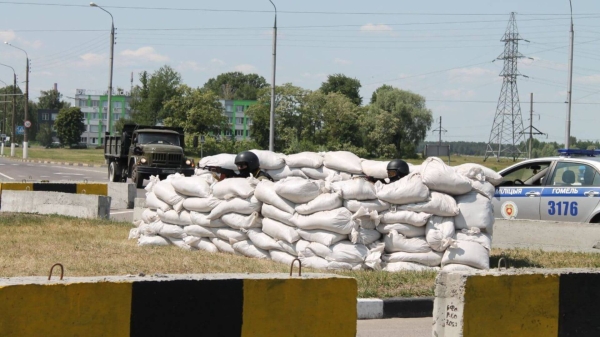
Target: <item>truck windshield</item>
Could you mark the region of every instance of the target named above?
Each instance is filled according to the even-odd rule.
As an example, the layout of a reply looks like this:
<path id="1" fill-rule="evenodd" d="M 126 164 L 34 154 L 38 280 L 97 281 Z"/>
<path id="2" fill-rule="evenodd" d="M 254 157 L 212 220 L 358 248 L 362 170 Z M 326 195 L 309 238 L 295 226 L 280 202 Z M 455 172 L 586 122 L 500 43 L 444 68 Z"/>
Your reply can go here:
<path id="1" fill-rule="evenodd" d="M 179 140 L 179 136 L 174 134 L 162 133 L 139 133 L 137 141 L 138 144 L 166 144 L 171 145 L 180 146 Z"/>

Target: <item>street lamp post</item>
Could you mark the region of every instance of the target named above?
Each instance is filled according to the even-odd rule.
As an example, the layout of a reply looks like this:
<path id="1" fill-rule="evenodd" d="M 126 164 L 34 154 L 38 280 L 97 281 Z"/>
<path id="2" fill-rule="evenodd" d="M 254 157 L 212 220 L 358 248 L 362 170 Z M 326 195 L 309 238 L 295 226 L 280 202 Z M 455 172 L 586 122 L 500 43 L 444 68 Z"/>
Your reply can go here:
<path id="1" fill-rule="evenodd" d="M 277 30 L 277 11 L 276 7 L 273 2 L 269 0 L 273 6 L 275 11 L 275 15 L 273 31 L 273 47 L 272 70 L 272 78 L 271 95 L 270 118 L 269 146 L 269 151 L 274 151 L 274 133 L 275 125 L 274 121 L 275 115 L 275 88 L 276 66 L 276 52 Z"/>
<path id="2" fill-rule="evenodd" d="M 572 14 L 572 5 L 571 0 L 569 0 L 571 14 L 570 29 L 570 47 L 569 68 L 568 91 L 567 95 L 568 103 L 566 123 L 565 148 L 568 149 L 570 148 L 570 140 L 571 118 L 572 83 L 573 69 L 573 57 L 574 35 L 574 28 Z"/>
<path id="3" fill-rule="evenodd" d="M 112 87 L 113 67 L 114 45 L 114 19 L 111 13 L 106 10 L 100 6 L 93 2 L 89 2 L 91 7 L 96 7 L 108 13 L 111 17 L 111 23 L 110 46 L 110 62 L 109 75 L 108 98 L 107 126 L 109 135 L 112 135 L 111 119 L 112 107 Z"/>
<path id="4" fill-rule="evenodd" d="M 13 67 L 9 66 L 10 65 L 2 64 L 0 62 L 0 65 L 11 68 L 13 72 L 13 86 L 12 103 L 13 107 L 12 116 L 11 140 L 11 157 L 15 157 L 15 145 L 14 141 L 15 137 L 15 109 L 16 103 L 15 105 L 16 93 L 16 73 Z"/>
<path id="5" fill-rule="evenodd" d="M 28 120 L 28 98 L 29 76 L 29 60 L 27 52 L 21 48 L 15 46 L 5 41 L 4 43 L 11 47 L 15 48 L 24 52 L 26 56 L 26 84 L 24 96 L 25 100 L 24 104 L 24 126 L 23 131 L 24 129 L 23 146 L 23 159 L 28 159 L 28 128 L 25 124 Z"/>
<path id="6" fill-rule="evenodd" d="M 0 130 L 3 135 L 5 134 L 7 115 L 6 106 L 7 101 L 6 100 L 5 96 L 2 97 L 4 103 L 3 107 L 2 122 L 2 126 Z M 4 139 L 1 139 L 0 150 L 0 155 L 4 156 L 4 148 L 5 144 L 4 143 Z M 0 81 L 6 86 L 4 87 L 8 87 L 7 83 L 1 80 Z"/>

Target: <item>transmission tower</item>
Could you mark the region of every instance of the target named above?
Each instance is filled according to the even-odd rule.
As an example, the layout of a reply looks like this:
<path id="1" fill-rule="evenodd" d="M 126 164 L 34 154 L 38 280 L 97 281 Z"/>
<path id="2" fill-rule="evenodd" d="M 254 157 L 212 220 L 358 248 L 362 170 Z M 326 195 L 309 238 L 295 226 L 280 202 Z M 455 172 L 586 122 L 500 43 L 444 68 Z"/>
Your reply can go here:
<path id="1" fill-rule="evenodd" d="M 523 124 L 518 91 L 517 86 L 517 76 L 528 77 L 519 73 L 517 69 L 517 60 L 524 57 L 518 50 L 518 40 L 528 41 L 521 38 L 518 31 L 514 12 L 511 12 L 510 19 L 506 31 L 501 41 L 505 43 L 504 51 L 496 60 L 504 60 L 504 66 L 502 71 L 499 76 L 503 76 L 503 82 L 491 131 L 485 155 L 484 162 L 489 157 L 495 157 L 499 161 L 500 157 L 512 157 L 513 161 L 525 155 L 525 152 L 519 148 L 520 144 L 524 137 L 523 130 Z"/>

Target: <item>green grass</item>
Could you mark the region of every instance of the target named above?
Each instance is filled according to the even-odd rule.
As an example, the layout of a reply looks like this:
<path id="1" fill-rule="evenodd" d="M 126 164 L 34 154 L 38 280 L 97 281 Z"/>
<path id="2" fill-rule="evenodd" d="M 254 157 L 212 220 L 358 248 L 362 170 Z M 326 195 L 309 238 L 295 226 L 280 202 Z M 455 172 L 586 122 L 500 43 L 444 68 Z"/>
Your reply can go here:
<path id="1" fill-rule="evenodd" d="M 138 247 L 135 240 L 127 240 L 128 232 L 132 228 L 130 224 L 103 220 L 91 220 L 52 216 L 0 213 L 0 240 L 2 247 L 0 254 L 0 277 L 35 276 L 47 276 L 51 266 L 58 262 L 64 264 L 66 276 L 97 276 L 139 274 L 233 273 L 289 273 L 289 267 L 269 260 L 260 260 L 220 253 L 214 254 L 201 251 L 186 251 L 176 247 Z M 305 268 L 302 272 L 331 273 L 353 277 L 357 280 L 359 298 L 415 297 L 434 296 L 436 272 L 402 272 L 392 273 L 380 271 L 346 271 L 334 272 Z M 496 268 L 500 257 L 507 258 L 509 267 L 566 268 L 600 268 L 600 254 L 588 253 L 553 252 L 519 249 L 503 250 L 493 249 L 490 261 L 491 268 Z"/>
<path id="2" fill-rule="evenodd" d="M 105 163 L 104 155 L 103 149 L 93 149 L 95 148 L 81 149 L 53 148 L 47 149 L 41 146 L 31 146 L 28 150 L 28 159 L 61 162 L 82 163 L 99 165 Z M 23 147 L 18 147 L 15 152 L 15 157 L 20 159 L 24 157 L 22 155 Z M 5 154 L 10 154 L 10 148 L 5 148 Z"/>

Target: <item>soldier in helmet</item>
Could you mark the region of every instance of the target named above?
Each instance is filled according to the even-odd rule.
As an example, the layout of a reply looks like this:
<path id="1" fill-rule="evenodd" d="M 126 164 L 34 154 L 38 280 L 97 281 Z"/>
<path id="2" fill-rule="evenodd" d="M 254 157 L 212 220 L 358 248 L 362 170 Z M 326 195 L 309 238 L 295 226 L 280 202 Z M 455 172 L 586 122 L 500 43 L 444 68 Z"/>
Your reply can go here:
<path id="1" fill-rule="evenodd" d="M 274 181 L 272 177 L 267 173 L 261 170 L 259 160 L 256 154 L 249 151 L 245 151 L 238 154 L 235 159 L 235 163 L 237 166 L 240 173 L 236 176 L 241 177 L 249 177 L 251 176 L 260 180 L 266 179 L 272 181 Z"/>
<path id="2" fill-rule="evenodd" d="M 387 167 L 387 171 L 389 182 L 390 183 L 397 181 L 406 176 L 410 173 L 408 164 L 404 161 L 400 159 L 394 159 L 388 163 Z M 384 180 L 386 179 L 379 179 L 371 177 L 367 177 L 367 180 L 371 182 L 381 181 L 382 183 L 386 184 L 389 183 Z"/>

